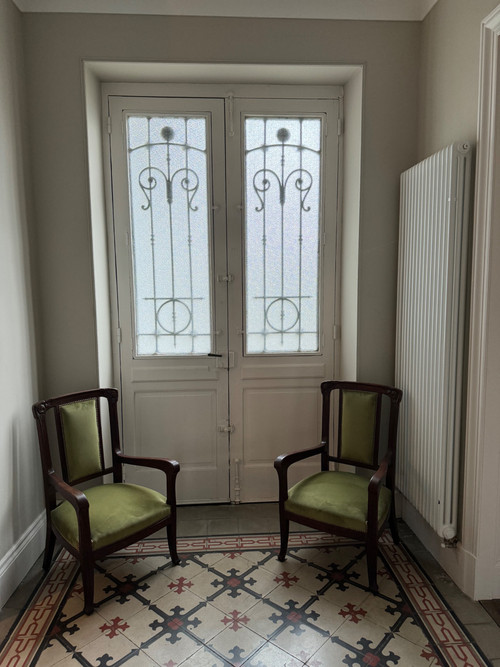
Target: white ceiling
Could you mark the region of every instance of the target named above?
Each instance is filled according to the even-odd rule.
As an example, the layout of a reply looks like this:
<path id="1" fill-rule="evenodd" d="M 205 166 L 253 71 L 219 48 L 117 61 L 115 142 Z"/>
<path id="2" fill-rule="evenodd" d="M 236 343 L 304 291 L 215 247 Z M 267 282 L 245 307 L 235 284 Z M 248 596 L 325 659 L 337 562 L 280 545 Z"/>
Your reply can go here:
<path id="1" fill-rule="evenodd" d="M 22 12 L 133 14 L 156 15 L 183 15 L 282 18 L 364 20 L 421 21 L 438 0 L 13 0 Z"/>

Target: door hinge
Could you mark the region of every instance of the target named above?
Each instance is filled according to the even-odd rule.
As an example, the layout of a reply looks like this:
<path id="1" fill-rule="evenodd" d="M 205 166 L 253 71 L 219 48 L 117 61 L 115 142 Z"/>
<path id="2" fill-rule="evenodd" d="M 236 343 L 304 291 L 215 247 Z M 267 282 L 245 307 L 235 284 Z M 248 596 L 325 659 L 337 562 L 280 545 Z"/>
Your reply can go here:
<path id="1" fill-rule="evenodd" d="M 228 275 L 218 275 L 217 278 L 218 282 L 223 282 L 232 283 L 234 280 L 234 275 L 230 274 L 226 274 Z"/>
<path id="2" fill-rule="evenodd" d="M 121 344 L 122 340 L 122 331 L 120 327 L 117 327 L 116 331 L 116 335 L 118 344 Z"/>
<path id="3" fill-rule="evenodd" d="M 333 339 L 336 340 L 340 340 L 341 336 L 341 329 L 340 325 L 333 325 Z"/>
<path id="4" fill-rule="evenodd" d="M 228 136 L 233 137 L 235 133 L 234 126 L 234 92 L 229 92 L 226 96 L 227 106 L 228 128 Z"/>
<path id="5" fill-rule="evenodd" d="M 337 132 L 338 136 L 341 136 L 343 134 L 344 130 L 343 123 L 343 119 L 339 117 L 337 121 Z"/>
<path id="6" fill-rule="evenodd" d="M 112 132 L 112 122 L 111 117 L 109 114 L 107 117 L 107 132 L 110 136 Z"/>
<path id="7" fill-rule="evenodd" d="M 218 431 L 222 433 L 233 433 L 235 430 L 234 424 L 233 424 L 228 421 L 224 424 L 222 424 L 218 426 Z"/>

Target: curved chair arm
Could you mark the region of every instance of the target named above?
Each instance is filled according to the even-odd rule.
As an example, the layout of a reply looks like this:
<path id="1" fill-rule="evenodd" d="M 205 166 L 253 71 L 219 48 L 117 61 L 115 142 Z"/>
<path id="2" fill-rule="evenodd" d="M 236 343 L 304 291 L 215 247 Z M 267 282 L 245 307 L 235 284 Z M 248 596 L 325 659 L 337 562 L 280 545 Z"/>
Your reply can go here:
<path id="1" fill-rule="evenodd" d="M 117 452 L 117 458 L 121 463 L 154 468 L 162 470 L 169 475 L 177 475 L 180 469 L 179 463 L 175 460 L 163 458 L 145 457 L 140 457 L 128 455 L 121 452 Z"/>
<path id="2" fill-rule="evenodd" d="M 83 492 L 77 488 L 70 485 L 60 478 L 52 471 L 48 477 L 51 484 L 61 496 L 75 508 L 77 518 L 79 537 L 80 553 L 88 555 L 91 551 L 91 537 L 89 515 L 89 501 Z"/>
<path id="3" fill-rule="evenodd" d="M 86 509 L 88 514 L 89 503 L 87 498 L 83 492 L 77 488 L 70 485 L 59 477 L 53 472 L 47 476 L 50 482 L 57 492 L 75 508 L 78 514 Z"/>
<path id="4" fill-rule="evenodd" d="M 180 466 L 178 461 L 164 458 L 146 457 L 140 457 L 123 454 L 122 452 L 116 452 L 116 458 L 121 463 L 153 468 L 158 469 L 164 472 L 166 476 L 167 496 L 167 503 L 171 506 L 175 506 L 176 501 L 175 488 L 176 477 L 180 470 Z"/>
<path id="5" fill-rule="evenodd" d="M 392 460 L 392 455 L 389 451 L 386 456 L 381 461 L 378 468 L 372 476 L 369 483 L 368 490 L 368 494 L 376 494 L 378 495 L 381 483 L 385 478 L 387 474 L 390 464 Z"/>
<path id="6" fill-rule="evenodd" d="M 314 456 L 323 452 L 326 445 L 323 441 L 321 444 L 315 447 L 296 451 L 289 454 L 284 454 L 280 455 L 275 459 L 274 466 L 278 471 L 281 469 L 286 469 L 295 462 Z"/>
<path id="7" fill-rule="evenodd" d="M 391 453 L 388 453 L 381 461 L 378 468 L 370 479 L 368 487 L 368 525 L 377 526 L 378 518 L 378 501 L 381 485 L 387 474 L 392 458 Z"/>
<path id="8" fill-rule="evenodd" d="M 279 455 L 274 462 L 274 466 L 278 473 L 279 485 L 279 497 L 285 499 L 287 498 L 287 472 L 289 467 L 293 464 L 301 460 L 323 453 L 327 444 L 326 442 L 322 442 L 321 444 L 315 447 L 296 451 L 292 453 Z"/>

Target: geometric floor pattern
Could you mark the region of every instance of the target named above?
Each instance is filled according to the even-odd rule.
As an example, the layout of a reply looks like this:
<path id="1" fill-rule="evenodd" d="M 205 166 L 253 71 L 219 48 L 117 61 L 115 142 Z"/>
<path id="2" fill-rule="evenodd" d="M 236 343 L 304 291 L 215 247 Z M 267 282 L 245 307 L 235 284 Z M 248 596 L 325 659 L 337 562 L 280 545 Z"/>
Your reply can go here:
<path id="1" fill-rule="evenodd" d="M 102 667 L 232 667 L 329 667 L 340 665 L 363 667 L 489 665 L 423 572 L 401 545 L 395 547 L 388 533 L 380 541 L 378 572 L 379 592 L 376 596 L 368 592 L 364 546 L 321 533 L 291 533 L 287 560 L 281 564 L 277 559 L 279 535 L 178 538 L 179 566 L 172 566 L 165 540 L 144 540 L 100 562 L 96 570 L 95 590 L 96 610 L 90 617 L 82 613 L 83 597 L 75 560 L 63 550 L 0 650 L 0 665 L 11 667 L 45 666 L 72 667 L 79 665 Z"/>

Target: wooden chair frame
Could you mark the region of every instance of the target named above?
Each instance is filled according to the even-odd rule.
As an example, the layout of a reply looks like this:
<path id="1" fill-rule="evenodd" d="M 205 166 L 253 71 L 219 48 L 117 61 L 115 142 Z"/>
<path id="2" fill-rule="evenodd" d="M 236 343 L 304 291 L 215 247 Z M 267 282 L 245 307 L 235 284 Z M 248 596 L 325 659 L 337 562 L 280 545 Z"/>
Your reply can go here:
<path id="1" fill-rule="evenodd" d="M 46 514 L 46 541 L 43 564 L 44 571 L 48 571 L 52 561 L 56 539 L 80 562 L 84 593 L 84 611 L 88 614 L 93 612 L 94 580 L 94 564 L 108 555 L 166 527 L 168 544 L 173 564 L 179 564 L 179 559 L 176 547 L 176 496 L 175 483 L 180 467 L 177 461 L 161 458 L 149 458 L 125 455 L 121 450 L 118 423 L 118 390 L 111 388 L 104 388 L 73 393 L 35 403 L 32 408 L 36 422 L 43 473 Z M 169 516 L 141 530 L 126 538 L 95 550 L 92 549 L 89 515 L 89 502 L 84 492 L 75 485 L 109 474 L 113 475 L 113 483 L 123 482 L 123 473 L 122 468 L 124 464 L 157 469 L 164 472 L 166 479 L 166 499 L 171 511 Z M 68 472 L 60 411 L 60 406 L 96 398 L 97 422 L 101 471 L 68 482 Z M 77 549 L 64 538 L 51 522 L 51 513 L 57 504 L 57 494 L 73 506 L 77 516 L 79 536 L 79 548 Z M 101 398 L 106 399 L 108 407 L 112 456 L 112 463 L 108 468 L 104 468 L 103 443 L 99 402 Z M 56 474 L 52 462 L 46 416 L 52 409 L 54 413 L 62 477 Z"/>
<path id="2" fill-rule="evenodd" d="M 280 545 L 279 560 L 285 561 L 289 534 L 289 522 L 293 521 L 326 532 L 355 539 L 366 543 L 369 587 L 372 592 L 378 591 L 376 572 L 377 565 L 378 539 L 388 523 L 395 543 L 399 543 L 394 500 L 397 430 L 399 407 L 402 397 L 401 390 L 385 385 L 340 381 L 329 381 L 321 383 L 322 401 L 322 439 L 320 444 L 316 447 L 278 456 L 274 464 L 278 474 L 279 486 Z M 317 455 L 321 455 L 321 471 L 329 471 L 330 462 L 337 464 L 347 464 L 375 471 L 368 484 L 368 502 L 367 531 L 363 532 L 336 526 L 301 516 L 286 510 L 285 503 L 288 498 L 288 469 L 292 464 Z M 330 426 L 331 395 L 334 390 L 340 390 L 339 400 L 341 405 L 343 390 L 371 392 L 377 394 L 377 408 L 373 457 L 371 463 L 362 463 L 342 457 L 342 427 L 341 416 L 338 421 L 337 454 L 330 454 L 330 435 L 333 430 Z M 384 395 L 390 399 L 390 406 L 387 445 L 387 451 L 382 461 L 378 462 L 381 419 L 381 402 Z M 381 486 L 384 480 L 392 495 L 388 520 L 378 528 L 378 502 Z"/>

